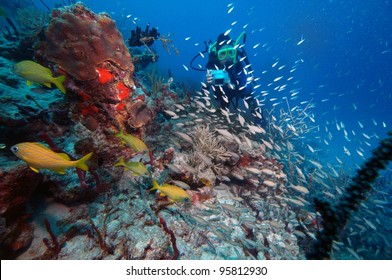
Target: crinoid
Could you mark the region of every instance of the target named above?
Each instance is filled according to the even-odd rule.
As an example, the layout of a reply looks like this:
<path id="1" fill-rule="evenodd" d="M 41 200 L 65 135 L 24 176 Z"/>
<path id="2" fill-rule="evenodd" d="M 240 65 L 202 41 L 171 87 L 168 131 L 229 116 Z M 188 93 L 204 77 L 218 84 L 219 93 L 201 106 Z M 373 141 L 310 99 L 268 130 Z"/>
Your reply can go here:
<path id="1" fill-rule="evenodd" d="M 190 158 L 190 162 L 194 164 L 200 163 L 199 168 L 205 169 L 210 166 L 217 175 L 221 173 L 222 166 L 222 162 L 226 161 L 231 156 L 221 143 L 220 138 L 215 135 L 210 129 L 208 125 L 206 126 L 197 125 L 192 133 L 194 141 L 194 154 Z"/>

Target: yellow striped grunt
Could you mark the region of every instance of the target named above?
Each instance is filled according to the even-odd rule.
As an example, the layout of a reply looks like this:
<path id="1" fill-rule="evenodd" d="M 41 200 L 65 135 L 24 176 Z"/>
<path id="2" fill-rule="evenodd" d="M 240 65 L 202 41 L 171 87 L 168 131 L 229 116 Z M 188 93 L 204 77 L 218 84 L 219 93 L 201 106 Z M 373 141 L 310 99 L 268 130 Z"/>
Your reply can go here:
<path id="1" fill-rule="evenodd" d="M 28 60 L 24 60 L 14 65 L 12 71 L 19 76 L 27 80 L 27 84 L 30 85 L 34 82 L 45 86 L 51 88 L 51 83 L 55 84 L 60 91 L 65 94 L 66 92 L 63 83 L 65 80 L 65 76 L 63 75 L 57 77 L 53 77 L 53 75 L 50 69 L 42 66 L 34 61 Z"/>
<path id="2" fill-rule="evenodd" d="M 166 196 L 171 200 L 169 201 L 178 202 L 188 202 L 192 201 L 190 196 L 186 191 L 181 188 L 177 186 L 168 184 L 166 183 L 161 186 L 159 185 L 155 179 L 153 179 L 153 187 L 149 190 L 158 190 L 161 192 L 161 196 Z"/>
<path id="3" fill-rule="evenodd" d="M 132 135 L 125 133 L 124 132 L 122 128 L 121 131 L 114 135 L 116 136 L 116 137 L 121 139 L 122 143 L 126 144 L 128 146 L 136 152 L 143 152 L 147 153 L 150 151 L 149 150 L 144 142 L 138 138 Z"/>
<path id="4" fill-rule="evenodd" d="M 19 158 L 25 161 L 29 166 L 32 170 L 38 173 L 40 169 L 48 169 L 56 172 L 61 174 L 65 174 L 65 169 L 67 168 L 76 167 L 85 171 L 89 171 L 86 162 L 91 157 L 93 153 L 90 153 L 78 160 L 72 161 L 67 154 L 63 153 L 57 153 L 40 143 L 36 142 L 23 142 L 15 145 L 11 147 L 11 151 Z"/>
<path id="5" fill-rule="evenodd" d="M 127 170 L 128 170 L 132 171 L 134 176 L 150 177 L 151 176 L 145 165 L 141 162 L 133 162 L 131 161 L 125 162 L 123 156 L 121 156 L 117 162 L 117 163 L 114 164 L 115 167 L 122 166 Z"/>

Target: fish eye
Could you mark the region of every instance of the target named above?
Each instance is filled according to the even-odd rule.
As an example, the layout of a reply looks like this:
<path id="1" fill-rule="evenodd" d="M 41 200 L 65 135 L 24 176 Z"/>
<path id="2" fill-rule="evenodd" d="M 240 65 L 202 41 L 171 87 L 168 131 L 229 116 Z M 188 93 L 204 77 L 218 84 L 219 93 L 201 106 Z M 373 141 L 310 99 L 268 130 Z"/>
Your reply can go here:
<path id="1" fill-rule="evenodd" d="M 185 197 L 187 198 L 184 198 L 184 202 L 188 203 L 190 201 L 189 198 Z"/>
<path id="2" fill-rule="evenodd" d="M 13 153 L 17 153 L 18 151 L 18 147 L 17 146 L 13 146 L 12 145 L 11 150 Z"/>

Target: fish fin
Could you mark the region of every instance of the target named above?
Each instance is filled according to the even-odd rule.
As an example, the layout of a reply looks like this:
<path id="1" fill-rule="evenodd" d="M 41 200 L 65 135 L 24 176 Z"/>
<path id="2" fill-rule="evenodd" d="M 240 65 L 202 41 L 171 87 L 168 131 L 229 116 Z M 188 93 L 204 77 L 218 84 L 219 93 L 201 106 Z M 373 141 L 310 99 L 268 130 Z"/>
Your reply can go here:
<path id="1" fill-rule="evenodd" d="M 29 166 L 31 170 L 32 169 L 34 172 L 39 173 L 39 169 L 35 168 L 36 167 Z"/>
<path id="2" fill-rule="evenodd" d="M 123 157 L 122 155 L 114 165 L 114 167 L 122 166 L 126 167 L 126 165 Z"/>
<path id="3" fill-rule="evenodd" d="M 64 159 L 70 161 L 71 160 L 69 156 L 65 153 L 56 153 Z"/>
<path id="4" fill-rule="evenodd" d="M 65 168 L 58 168 L 60 169 L 55 169 L 54 171 L 60 174 L 64 175 L 66 172 L 65 173 Z"/>
<path id="5" fill-rule="evenodd" d="M 160 195 L 161 197 L 165 197 L 167 195 L 165 193 L 161 192 Z"/>
<path id="6" fill-rule="evenodd" d="M 43 83 L 46 87 L 51 88 L 52 87 L 50 82 L 46 83 Z"/>
<path id="7" fill-rule="evenodd" d="M 46 150 L 52 151 L 50 148 L 41 143 L 37 143 L 39 142 L 35 143 L 36 145 L 41 147 L 42 148 Z"/>
<path id="8" fill-rule="evenodd" d="M 86 163 L 86 161 L 88 161 L 91 157 L 93 154 L 92 152 L 88 154 L 82 158 L 78 160 L 77 161 L 76 167 L 85 171 L 88 171 L 88 167 Z"/>
<path id="9" fill-rule="evenodd" d="M 160 186 L 159 186 L 158 182 L 154 179 L 151 181 L 153 182 L 153 186 L 150 190 L 150 191 L 153 190 L 158 190 Z"/>
<path id="10" fill-rule="evenodd" d="M 122 136 L 126 136 L 124 134 L 123 128 L 121 128 L 121 130 L 117 133 L 115 135 L 116 137 L 121 138 Z M 122 141 L 123 143 L 123 140 Z"/>
<path id="11" fill-rule="evenodd" d="M 53 82 L 57 87 L 63 94 L 66 94 L 65 88 L 64 88 L 63 84 L 65 80 L 65 75 L 60 75 L 62 76 L 59 76 L 55 78 L 54 78 Z"/>
<path id="12" fill-rule="evenodd" d="M 28 80 L 27 79 L 26 83 L 28 86 L 32 86 L 33 84 L 33 82 Z"/>

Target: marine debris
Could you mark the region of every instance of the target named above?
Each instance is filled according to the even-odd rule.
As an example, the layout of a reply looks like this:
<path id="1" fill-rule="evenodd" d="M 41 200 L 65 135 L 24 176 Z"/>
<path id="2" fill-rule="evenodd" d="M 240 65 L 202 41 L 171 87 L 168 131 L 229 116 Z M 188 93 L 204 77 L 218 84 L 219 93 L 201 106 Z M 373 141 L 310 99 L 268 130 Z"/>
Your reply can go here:
<path id="1" fill-rule="evenodd" d="M 392 161 L 392 130 L 388 134 L 389 137 L 381 141 L 379 147 L 373 151 L 372 157 L 367 160 L 352 181 L 353 181 L 344 191 L 343 195 L 336 203 L 332 204 L 320 198 L 315 198 L 314 202 L 317 210 L 321 213 L 323 229 L 315 235 L 317 239 L 314 243 L 312 251 L 307 254 L 307 259 L 329 259 L 333 241 L 338 240 L 338 236 L 345 226 L 350 218 L 352 212 L 358 210 L 359 206 L 367 197 L 372 188 L 371 184 L 375 181 L 379 174 L 380 170 L 385 169 L 389 162 Z"/>

